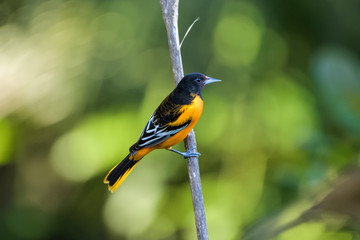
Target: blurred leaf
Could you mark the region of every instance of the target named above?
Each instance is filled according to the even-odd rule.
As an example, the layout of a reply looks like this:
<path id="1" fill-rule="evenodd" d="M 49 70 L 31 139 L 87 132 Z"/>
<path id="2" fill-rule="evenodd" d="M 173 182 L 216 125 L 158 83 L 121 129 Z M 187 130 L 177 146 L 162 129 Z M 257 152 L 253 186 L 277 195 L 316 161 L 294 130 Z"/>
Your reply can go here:
<path id="1" fill-rule="evenodd" d="M 14 131 L 13 127 L 9 121 L 5 119 L 0 119 L 0 166 L 5 164 L 9 162 L 10 160 L 10 154 L 11 154 L 13 150 L 14 138 Z"/>
<path id="2" fill-rule="evenodd" d="M 215 29 L 214 38 L 214 50 L 219 63 L 225 65 L 233 67 L 246 66 L 250 65 L 256 57 L 260 47 L 262 36 L 262 29 L 254 18 L 254 12 L 258 13 L 256 7 L 255 7 L 249 3 L 242 2 L 236 4 L 232 3 L 227 7 L 226 5 L 223 12 L 223 16 L 218 23 Z M 241 13 L 231 10 L 232 7 L 243 9 L 245 13 Z"/>
<path id="3" fill-rule="evenodd" d="M 312 64 L 312 73 L 313 73 L 321 95 L 324 106 L 331 117 L 334 120 L 340 124 L 348 131 L 360 138 L 360 70 L 360 63 L 358 58 L 348 51 L 339 47 L 333 46 L 330 46 L 321 48 L 314 56 Z"/>
<path id="4" fill-rule="evenodd" d="M 50 230 L 52 226 L 52 220 L 50 216 L 46 213 L 38 209 L 28 206 L 15 206 L 9 209 L 8 209 L 5 215 L 6 221 L 6 225 L 9 231 L 13 233 L 17 237 L 20 239 L 40 239 L 44 237 Z"/>
<path id="5" fill-rule="evenodd" d="M 319 240 L 324 233 L 325 231 L 325 227 L 323 223 L 305 223 L 287 231 L 280 235 L 277 239 L 280 240 L 301 240 L 305 239 L 310 240 Z"/>
<path id="6" fill-rule="evenodd" d="M 264 147 L 285 153 L 291 151 L 297 151 L 296 148 L 301 145 L 310 140 L 317 126 L 317 115 L 314 106 L 314 101 L 308 91 L 295 83 L 293 79 L 289 76 L 283 75 L 268 77 L 266 82 L 258 86 L 256 93 L 256 98 L 253 106 L 257 116 L 257 123 L 256 128 L 261 129 L 258 133 L 258 141 L 263 142 Z"/>
<path id="7" fill-rule="evenodd" d="M 115 164 L 128 154 L 128 147 L 137 140 L 126 137 L 133 135 L 134 123 L 135 116 L 131 113 L 111 113 L 93 115 L 84 120 L 70 132 L 65 134 L 55 142 L 51 152 L 51 159 L 54 169 L 64 178 L 71 181 L 85 181 L 98 174 L 105 171 L 109 167 Z"/>
<path id="8" fill-rule="evenodd" d="M 159 180 L 158 175 L 153 172 L 155 169 L 146 170 L 145 168 L 139 168 L 137 172 L 138 178 L 132 178 L 132 181 L 128 181 L 115 194 L 111 194 L 104 205 L 103 216 L 106 226 L 114 233 L 118 235 L 133 236 L 140 235 L 151 223 L 156 216 L 156 207 L 160 198 L 162 189 Z"/>

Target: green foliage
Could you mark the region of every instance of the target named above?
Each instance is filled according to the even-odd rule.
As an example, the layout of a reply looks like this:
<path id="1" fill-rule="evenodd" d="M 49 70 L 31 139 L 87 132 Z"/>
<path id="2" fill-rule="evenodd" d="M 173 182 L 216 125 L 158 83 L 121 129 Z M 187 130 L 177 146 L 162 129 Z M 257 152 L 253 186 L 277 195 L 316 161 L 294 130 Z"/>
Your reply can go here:
<path id="1" fill-rule="evenodd" d="M 115 194 L 109 194 L 103 182 L 106 173 L 126 155 L 130 146 L 135 142 L 153 111 L 174 86 L 166 35 L 159 3 L 142 0 L 115 0 L 21 1 L 5 0 L 0 5 L 0 173 L 1 180 L 0 239 L 195 239 L 196 234 L 185 160 L 165 150 L 152 152 L 135 169 Z M 336 9 L 316 6 L 310 1 L 239 1 L 203 0 L 194 2 L 182 0 L 180 4 L 179 22 L 182 35 L 195 18 L 200 17 L 182 46 L 185 73 L 198 72 L 223 80 L 220 84 L 207 86 L 203 91 L 204 113 L 195 129 L 198 145 L 206 211 L 211 239 L 242 239 L 250 227 L 262 220 L 271 218 L 272 229 L 290 222 L 324 196 L 327 183 L 336 179 L 343 169 L 356 166 L 360 147 L 360 42 L 359 14 L 349 2 L 328 0 L 321 4 L 328 6 L 337 5 Z M 340 216 L 330 224 L 322 220 L 304 222 L 279 234 L 275 239 L 353 239 L 359 229 L 348 228 L 346 217 Z"/>

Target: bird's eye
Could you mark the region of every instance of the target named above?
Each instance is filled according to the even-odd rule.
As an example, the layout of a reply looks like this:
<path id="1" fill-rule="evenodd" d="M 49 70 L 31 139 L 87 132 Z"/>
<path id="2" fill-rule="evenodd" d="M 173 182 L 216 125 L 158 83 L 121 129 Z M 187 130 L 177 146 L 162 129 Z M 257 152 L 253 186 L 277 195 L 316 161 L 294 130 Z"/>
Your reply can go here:
<path id="1" fill-rule="evenodd" d="M 194 80 L 199 83 L 202 81 L 200 80 L 202 79 L 198 78 Z"/>

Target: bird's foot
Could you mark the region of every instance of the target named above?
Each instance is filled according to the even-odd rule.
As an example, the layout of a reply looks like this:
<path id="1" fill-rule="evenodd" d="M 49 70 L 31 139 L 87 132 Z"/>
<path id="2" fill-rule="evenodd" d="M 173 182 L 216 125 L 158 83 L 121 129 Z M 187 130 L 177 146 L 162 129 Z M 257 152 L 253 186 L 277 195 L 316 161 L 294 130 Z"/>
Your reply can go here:
<path id="1" fill-rule="evenodd" d="M 183 156 L 184 158 L 193 157 L 199 157 L 201 154 L 197 152 L 192 152 L 193 149 L 191 149 L 186 152 L 181 152 L 171 148 L 169 150 L 179 154 Z"/>

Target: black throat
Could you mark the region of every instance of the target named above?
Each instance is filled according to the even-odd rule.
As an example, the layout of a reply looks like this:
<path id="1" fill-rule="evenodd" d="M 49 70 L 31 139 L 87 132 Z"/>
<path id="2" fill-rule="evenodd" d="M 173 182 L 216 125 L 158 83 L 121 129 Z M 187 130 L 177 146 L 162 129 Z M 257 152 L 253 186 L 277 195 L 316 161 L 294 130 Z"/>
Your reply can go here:
<path id="1" fill-rule="evenodd" d="M 169 97 L 170 97 L 171 102 L 173 102 L 177 104 L 185 105 L 189 105 L 197 95 L 201 97 L 201 93 L 193 93 L 186 89 L 176 87 L 170 95 Z"/>

